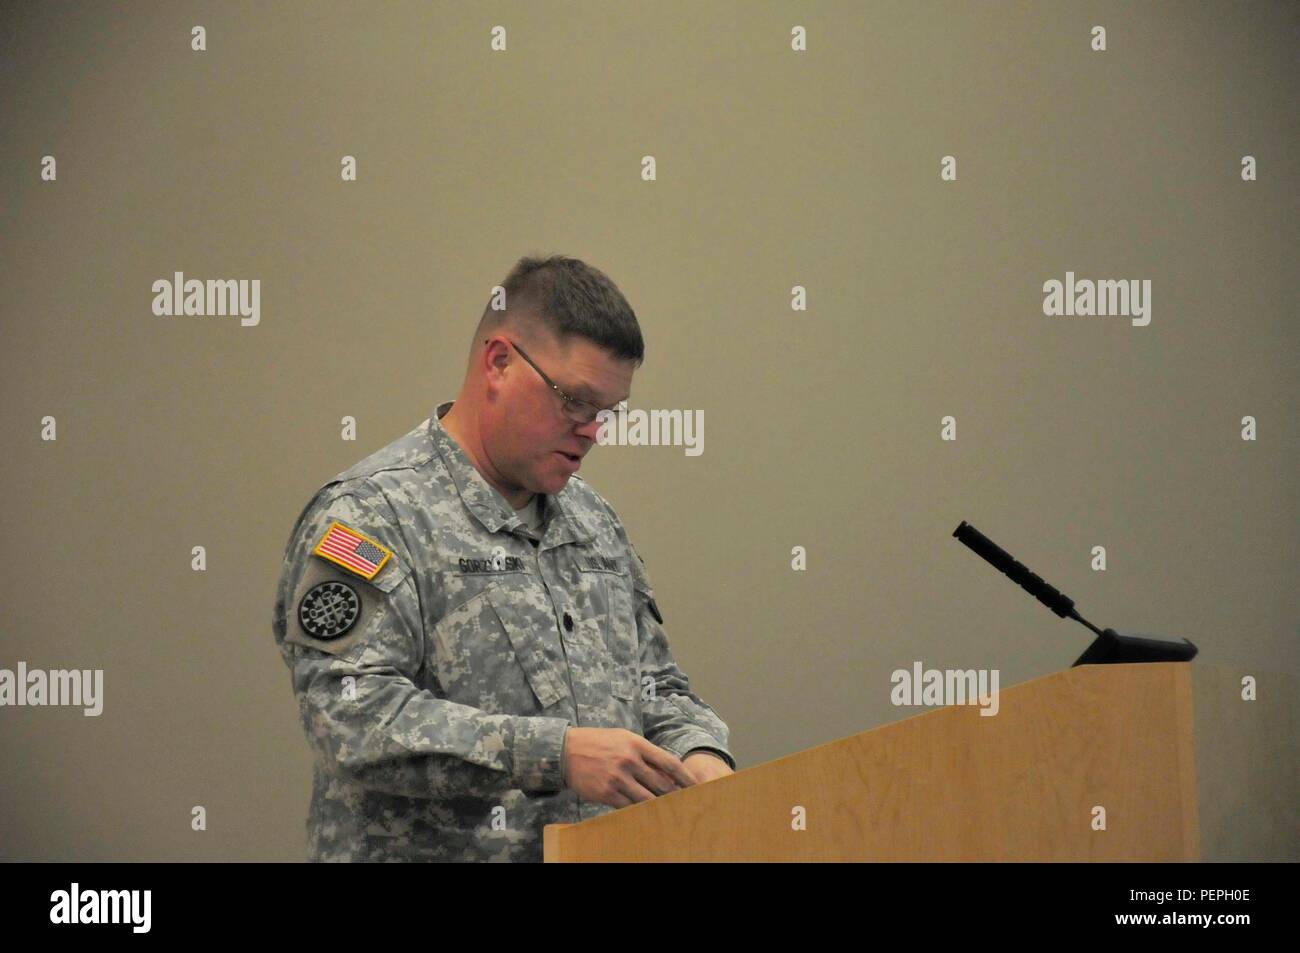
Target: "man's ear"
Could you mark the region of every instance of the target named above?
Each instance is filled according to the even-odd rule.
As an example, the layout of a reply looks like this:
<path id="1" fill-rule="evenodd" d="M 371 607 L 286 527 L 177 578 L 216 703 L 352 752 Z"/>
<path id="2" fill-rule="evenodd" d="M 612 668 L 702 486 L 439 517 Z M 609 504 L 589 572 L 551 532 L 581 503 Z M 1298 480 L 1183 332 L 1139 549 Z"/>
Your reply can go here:
<path id="1" fill-rule="evenodd" d="M 502 386 L 504 369 L 512 362 L 514 356 L 509 347 L 503 340 L 497 339 L 484 348 L 483 363 L 484 378 L 489 388 L 494 391 L 499 390 Z"/>

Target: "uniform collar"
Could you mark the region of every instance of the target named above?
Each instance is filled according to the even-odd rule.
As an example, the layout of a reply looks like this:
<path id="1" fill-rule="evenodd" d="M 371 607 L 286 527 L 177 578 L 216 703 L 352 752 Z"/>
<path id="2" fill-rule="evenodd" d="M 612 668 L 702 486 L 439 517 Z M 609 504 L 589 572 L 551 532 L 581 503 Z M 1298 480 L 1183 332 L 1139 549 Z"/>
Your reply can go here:
<path id="1" fill-rule="evenodd" d="M 469 459 L 466 453 L 442 425 L 441 419 L 450 409 L 455 401 L 446 401 L 438 405 L 430 416 L 427 429 L 430 441 L 448 469 L 463 503 L 469 511 L 487 531 L 495 533 L 504 530 L 522 532 L 525 536 L 534 534 L 498 491 L 490 485 Z M 597 534 L 580 506 L 572 476 L 560 493 L 544 497 L 544 522 L 540 531 L 542 548 L 550 548 L 569 542 L 588 542 Z"/>

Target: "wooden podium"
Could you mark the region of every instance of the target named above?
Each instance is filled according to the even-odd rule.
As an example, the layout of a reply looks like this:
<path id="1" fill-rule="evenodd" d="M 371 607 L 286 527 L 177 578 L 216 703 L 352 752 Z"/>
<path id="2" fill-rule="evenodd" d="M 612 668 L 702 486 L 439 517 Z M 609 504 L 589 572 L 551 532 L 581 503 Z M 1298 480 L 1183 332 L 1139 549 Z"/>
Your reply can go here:
<path id="1" fill-rule="evenodd" d="M 983 716 L 975 704 L 936 709 L 576 824 L 545 826 L 545 861 L 1172 861 L 1298 859 L 1295 678 L 1257 676 L 1268 687 L 1257 701 L 1242 701 L 1239 675 L 1197 662 L 1081 666 L 1004 689 L 995 716 Z M 793 829 L 801 807 L 806 829 Z"/>

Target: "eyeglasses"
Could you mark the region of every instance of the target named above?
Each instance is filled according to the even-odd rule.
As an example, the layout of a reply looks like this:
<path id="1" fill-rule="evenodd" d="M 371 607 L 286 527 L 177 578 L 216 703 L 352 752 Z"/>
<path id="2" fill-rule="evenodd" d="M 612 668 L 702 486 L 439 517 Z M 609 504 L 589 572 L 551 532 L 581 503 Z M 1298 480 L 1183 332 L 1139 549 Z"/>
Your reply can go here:
<path id="1" fill-rule="evenodd" d="M 515 342 L 509 341 L 511 345 L 536 372 L 563 402 L 563 411 L 567 417 L 577 423 L 585 424 L 594 421 L 602 410 L 620 414 L 625 413 L 627 409 L 626 401 L 621 401 L 611 408 L 603 408 L 591 402 L 572 397 L 564 393 L 538 365 Z"/>

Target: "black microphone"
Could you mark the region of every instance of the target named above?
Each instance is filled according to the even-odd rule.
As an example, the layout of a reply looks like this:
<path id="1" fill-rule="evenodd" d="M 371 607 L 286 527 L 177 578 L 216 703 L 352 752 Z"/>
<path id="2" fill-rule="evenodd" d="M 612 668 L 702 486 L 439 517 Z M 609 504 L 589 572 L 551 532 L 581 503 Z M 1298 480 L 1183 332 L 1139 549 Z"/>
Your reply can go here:
<path id="1" fill-rule="evenodd" d="M 1060 617 L 1067 617 L 1073 615 L 1074 601 L 1047 583 L 964 520 L 952 534 L 959 540 L 1045 605 Z"/>
<path id="2" fill-rule="evenodd" d="M 1188 661 L 1197 654 L 1198 648 L 1186 638 L 1177 643 L 1150 636 L 1125 635 L 1109 628 L 1101 630 L 1086 620 L 1076 611 L 1074 601 L 1043 580 L 964 520 L 951 534 L 1063 619 L 1071 617 L 1099 636 L 1073 665 L 1090 664 L 1170 661 Z"/>

